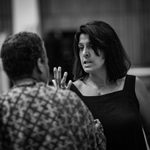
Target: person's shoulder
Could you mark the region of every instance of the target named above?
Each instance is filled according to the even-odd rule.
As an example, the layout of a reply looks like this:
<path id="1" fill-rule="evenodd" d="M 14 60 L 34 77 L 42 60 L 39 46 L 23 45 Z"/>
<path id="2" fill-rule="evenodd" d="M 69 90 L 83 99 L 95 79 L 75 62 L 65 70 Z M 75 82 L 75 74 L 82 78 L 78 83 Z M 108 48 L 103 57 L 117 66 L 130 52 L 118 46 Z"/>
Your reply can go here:
<path id="1" fill-rule="evenodd" d="M 146 87 L 144 83 L 141 78 L 140 78 L 136 76 L 135 85 L 135 89 L 139 91 L 145 91 L 146 89 Z"/>
<path id="2" fill-rule="evenodd" d="M 89 112 L 86 106 L 82 101 L 78 95 L 74 92 L 68 89 L 57 89 L 51 86 L 48 86 L 49 90 L 50 89 L 49 93 L 50 99 L 49 97 L 49 101 L 51 101 L 51 105 L 53 102 L 53 106 L 56 106 L 59 110 L 63 109 L 63 111 L 67 111 L 70 112 L 75 111 L 74 115 L 73 116 L 77 113 L 80 113 L 80 110 L 83 114 L 81 115 L 85 114 L 89 115 Z"/>
<path id="3" fill-rule="evenodd" d="M 82 87 L 83 83 L 83 81 L 79 79 L 73 82 L 74 86 L 75 85 L 77 89 L 80 89 Z"/>
<path id="4" fill-rule="evenodd" d="M 143 104 L 143 100 L 146 100 L 149 96 L 148 90 L 145 84 L 141 78 L 137 77 L 136 78 L 135 85 L 135 89 L 136 95 L 140 103 L 141 101 Z"/>
<path id="5" fill-rule="evenodd" d="M 72 101 L 77 101 L 75 102 L 79 101 L 79 97 L 72 91 L 68 89 L 63 90 L 65 89 L 58 89 L 53 86 L 47 85 L 46 88 L 46 93 L 52 98 L 57 101 L 57 100 L 61 103 L 67 102 L 72 103 Z"/>

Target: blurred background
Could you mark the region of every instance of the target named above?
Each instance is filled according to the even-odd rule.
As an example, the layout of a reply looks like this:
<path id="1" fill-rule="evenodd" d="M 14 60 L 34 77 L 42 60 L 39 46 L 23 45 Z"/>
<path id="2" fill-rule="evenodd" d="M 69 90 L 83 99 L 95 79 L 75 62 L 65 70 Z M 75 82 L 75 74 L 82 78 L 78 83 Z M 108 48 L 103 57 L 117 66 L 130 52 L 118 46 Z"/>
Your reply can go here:
<path id="1" fill-rule="evenodd" d="M 31 31 L 36 32 L 41 35 L 45 42 L 47 52 L 49 59 L 50 73 L 52 74 L 53 67 L 63 66 L 63 71 L 69 71 L 69 79 L 73 78 L 72 72 L 73 58 L 73 42 L 74 34 L 77 28 L 82 24 L 92 20 L 101 20 L 105 21 L 111 25 L 115 30 L 120 38 L 124 47 L 128 54 L 130 58 L 132 63 L 132 67 L 129 71 L 130 74 L 134 74 L 140 77 L 145 83 L 150 92 L 150 6 L 150 0 L 84 0 L 0 0 L 0 46 L 7 35 L 21 31 Z M 10 86 L 8 79 L 3 70 L 2 66 L 0 61 L 0 93 L 4 92 L 8 90 Z"/>

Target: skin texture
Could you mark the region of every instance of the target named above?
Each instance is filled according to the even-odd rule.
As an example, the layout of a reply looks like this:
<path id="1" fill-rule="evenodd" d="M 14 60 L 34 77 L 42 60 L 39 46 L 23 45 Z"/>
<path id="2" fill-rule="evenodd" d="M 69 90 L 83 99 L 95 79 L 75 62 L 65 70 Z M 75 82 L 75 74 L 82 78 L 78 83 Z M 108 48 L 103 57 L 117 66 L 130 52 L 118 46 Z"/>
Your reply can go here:
<path id="1" fill-rule="evenodd" d="M 92 48 L 90 43 L 89 36 L 86 34 L 81 34 L 79 39 L 79 43 L 78 45 L 79 49 L 79 53 L 81 64 L 85 72 L 89 73 L 94 74 L 94 71 L 96 75 L 97 74 L 96 71 L 101 70 L 104 66 L 104 64 L 105 60 L 102 52 L 100 51 L 98 51 L 99 56 L 97 56 Z"/>

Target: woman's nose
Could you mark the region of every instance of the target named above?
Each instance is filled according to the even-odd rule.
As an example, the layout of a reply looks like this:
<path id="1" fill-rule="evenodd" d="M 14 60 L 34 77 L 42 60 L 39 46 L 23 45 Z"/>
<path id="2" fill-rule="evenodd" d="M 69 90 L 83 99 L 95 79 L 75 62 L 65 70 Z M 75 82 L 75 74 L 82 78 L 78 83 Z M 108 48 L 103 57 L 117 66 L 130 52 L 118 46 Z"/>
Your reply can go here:
<path id="1" fill-rule="evenodd" d="M 83 51 L 83 56 L 85 57 L 89 57 L 90 55 L 89 51 L 85 48 Z"/>

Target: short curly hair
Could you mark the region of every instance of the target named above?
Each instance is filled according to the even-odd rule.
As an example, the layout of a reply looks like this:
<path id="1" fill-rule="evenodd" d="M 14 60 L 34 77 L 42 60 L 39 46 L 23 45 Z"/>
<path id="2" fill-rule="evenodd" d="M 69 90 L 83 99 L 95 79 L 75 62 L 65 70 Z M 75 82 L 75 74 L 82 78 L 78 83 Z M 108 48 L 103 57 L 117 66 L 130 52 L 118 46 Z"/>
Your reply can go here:
<path id="1" fill-rule="evenodd" d="M 37 33 L 27 32 L 20 32 L 16 34 L 10 35 L 7 37 L 2 45 L 1 50 L 1 57 L 3 65 L 4 70 L 10 79 L 10 80 L 14 81 L 17 79 L 27 76 L 31 76 L 33 72 L 33 70 L 37 64 L 37 62 L 38 58 L 42 58 L 42 61 L 44 56 L 43 49 L 43 42 L 39 35 L 35 34 Z"/>
<path id="2" fill-rule="evenodd" d="M 79 38 L 82 33 L 84 34 L 88 34 L 94 51 L 97 56 L 98 54 L 99 49 L 100 50 L 104 53 L 106 69 L 108 77 L 110 82 L 115 82 L 116 80 L 125 76 L 131 65 L 131 63 L 125 51 L 119 38 L 113 28 L 108 24 L 102 21 L 92 21 L 80 26 L 75 35 L 74 42 L 74 53 L 75 59 L 73 72 L 74 76 L 75 81 L 76 80 L 83 77 L 87 76 L 87 74 L 83 69 L 80 61 L 78 44 L 79 42 Z"/>

